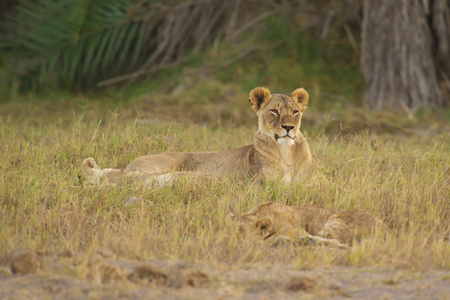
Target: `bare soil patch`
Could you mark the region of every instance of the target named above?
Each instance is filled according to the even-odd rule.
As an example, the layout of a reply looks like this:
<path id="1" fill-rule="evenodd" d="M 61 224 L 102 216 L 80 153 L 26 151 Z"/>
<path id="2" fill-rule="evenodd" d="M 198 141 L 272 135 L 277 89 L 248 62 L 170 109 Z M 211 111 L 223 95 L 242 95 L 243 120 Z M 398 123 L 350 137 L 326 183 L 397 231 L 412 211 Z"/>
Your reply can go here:
<path id="1" fill-rule="evenodd" d="M 0 267 L 0 299 L 171 299 L 175 298 L 192 299 L 312 299 L 320 298 L 325 299 L 450 299 L 450 272 L 441 270 L 420 271 L 352 268 L 339 266 L 327 267 L 319 267 L 307 270 L 290 265 L 241 265 L 237 268 L 225 265 L 214 266 L 178 261 L 159 260 L 143 261 L 119 259 L 109 249 L 100 249 L 90 255 L 65 252 L 55 255 L 38 255 L 33 253 L 26 255 L 24 251 L 12 256 L 9 265 Z M 21 270 L 27 270 L 24 265 L 29 263 L 32 267 L 25 272 L 17 272 L 17 265 L 21 266 Z M 38 268 L 32 258 L 40 261 Z"/>

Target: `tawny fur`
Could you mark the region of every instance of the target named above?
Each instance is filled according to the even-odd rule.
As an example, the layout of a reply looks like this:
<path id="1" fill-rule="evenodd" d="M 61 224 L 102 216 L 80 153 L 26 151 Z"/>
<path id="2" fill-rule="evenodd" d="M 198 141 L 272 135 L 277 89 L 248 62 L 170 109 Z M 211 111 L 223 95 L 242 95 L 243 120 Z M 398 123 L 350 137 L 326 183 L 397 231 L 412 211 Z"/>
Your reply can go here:
<path id="1" fill-rule="evenodd" d="M 386 232 L 386 227 L 379 218 L 368 212 L 360 209 L 348 210 L 335 210 L 303 205 L 288 206 L 273 202 L 268 202 L 259 205 L 247 212 L 236 217 L 232 214 L 228 215 L 228 220 L 237 223 L 241 232 L 257 232 L 262 238 L 275 237 L 283 237 L 292 240 L 307 238 L 312 239 L 316 242 L 339 247 L 347 247 L 355 240 L 359 240 L 365 237 L 373 236 L 377 230 L 381 233 Z"/>
<path id="2" fill-rule="evenodd" d="M 249 96 L 249 100 L 258 117 L 258 130 L 254 137 L 254 144 L 234 149 L 215 152 L 170 152 L 139 157 L 130 163 L 124 170 L 114 169 L 102 169 L 98 166 L 93 158 L 86 159 L 82 165 L 86 181 L 93 184 L 101 183 L 122 184 L 126 182 L 171 182 L 182 176 L 190 175 L 205 180 L 229 177 L 237 179 L 254 178 L 265 180 L 270 179 L 280 179 L 286 182 L 298 179 L 313 162 L 307 142 L 300 130 L 301 118 L 309 99 L 308 93 L 303 89 L 297 89 L 289 96 L 278 94 L 271 94 L 268 89 L 259 87 L 252 90 Z"/>
<path id="3" fill-rule="evenodd" d="M 137 184 L 146 188 L 166 186 L 178 181 L 183 178 L 188 178 L 189 180 L 200 181 L 203 183 L 216 183 L 221 182 L 219 178 L 213 174 L 209 173 L 191 172 L 182 171 L 163 173 L 154 173 L 135 171 L 128 171 L 121 169 L 102 169 L 98 166 L 93 158 L 88 158 L 83 161 L 82 165 L 84 181 L 90 184 L 97 184 L 123 186 L 129 184 Z"/>

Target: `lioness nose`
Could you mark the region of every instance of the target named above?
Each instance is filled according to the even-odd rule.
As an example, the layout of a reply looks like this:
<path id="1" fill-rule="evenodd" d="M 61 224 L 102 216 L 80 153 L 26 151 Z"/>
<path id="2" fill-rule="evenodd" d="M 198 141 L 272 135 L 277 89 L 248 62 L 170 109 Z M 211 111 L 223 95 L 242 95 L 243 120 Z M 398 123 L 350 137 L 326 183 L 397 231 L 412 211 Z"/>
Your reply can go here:
<path id="1" fill-rule="evenodd" d="M 285 129 L 287 132 L 288 134 L 289 132 L 289 131 L 293 129 L 295 126 L 284 125 L 280 126 Z"/>

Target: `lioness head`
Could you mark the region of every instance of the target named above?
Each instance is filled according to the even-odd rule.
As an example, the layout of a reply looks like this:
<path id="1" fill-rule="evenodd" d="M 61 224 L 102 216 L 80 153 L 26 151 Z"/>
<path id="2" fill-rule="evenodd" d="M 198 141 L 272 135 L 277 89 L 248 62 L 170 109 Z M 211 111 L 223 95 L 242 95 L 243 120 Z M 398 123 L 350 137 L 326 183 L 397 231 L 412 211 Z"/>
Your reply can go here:
<path id="1" fill-rule="evenodd" d="M 271 138 L 280 144 L 285 144 L 292 145 L 299 132 L 301 121 L 301 117 L 307 106 L 309 95 L 303 88 L 299 88 L 292 92 L 291 97 L 281 94 L 271 94 L 269 90 L 263 87 L 259 87 L 254 89 L 250 92 L 249 99 L 253 109 L 257 114 L 259 118 L 259 132 Z"/>

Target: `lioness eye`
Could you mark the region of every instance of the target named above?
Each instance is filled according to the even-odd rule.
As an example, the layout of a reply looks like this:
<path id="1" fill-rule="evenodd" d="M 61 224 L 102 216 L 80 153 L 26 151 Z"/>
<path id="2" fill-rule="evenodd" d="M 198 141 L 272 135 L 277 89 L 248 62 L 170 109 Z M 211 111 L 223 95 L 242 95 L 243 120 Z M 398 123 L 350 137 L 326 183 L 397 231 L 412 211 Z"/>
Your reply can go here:
<path id="1" fill-rule="evenodd" d="M 295 115 L 296 115 L 300 112 L 298 110 L 294 110 L 293 113 Z"/>
<path id="2" fill-rule="evenodd" d="M 276 109 L 271 109 L 270 112 L 276 115 L 278 115 L 278 110 Z"/>

